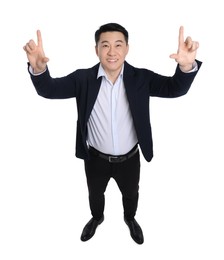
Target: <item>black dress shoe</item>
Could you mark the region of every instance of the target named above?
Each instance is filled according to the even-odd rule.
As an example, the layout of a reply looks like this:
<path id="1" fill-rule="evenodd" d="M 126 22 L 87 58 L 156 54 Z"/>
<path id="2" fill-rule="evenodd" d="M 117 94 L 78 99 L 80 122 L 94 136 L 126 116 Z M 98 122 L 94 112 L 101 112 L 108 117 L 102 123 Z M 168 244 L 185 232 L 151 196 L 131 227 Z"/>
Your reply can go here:
<path id="1" fill-rule="evenodd" d="M 135 219 L 131 220 L 126 220 L 128 219 L 124 218 L 125 223 L 128 225 L 130 232 L 130 234 L 132 238 L 135 242 L 139 244 L 143 244 L 144 240 L 144 239 L 141 227 L 140 226 Z"/>
<path id="2" fill-rule="evenodd" d="M 95 220 L 94 218 L 90 219 L 90 220 L 85 226 L 83 230 L 81 235 L 81 239 L 82 241 L 86 241 L 93 237 L 95 233 L 97 226 L 101 224 L 103 222 L 104 218 L 104 216 L 99 220 Z"/>

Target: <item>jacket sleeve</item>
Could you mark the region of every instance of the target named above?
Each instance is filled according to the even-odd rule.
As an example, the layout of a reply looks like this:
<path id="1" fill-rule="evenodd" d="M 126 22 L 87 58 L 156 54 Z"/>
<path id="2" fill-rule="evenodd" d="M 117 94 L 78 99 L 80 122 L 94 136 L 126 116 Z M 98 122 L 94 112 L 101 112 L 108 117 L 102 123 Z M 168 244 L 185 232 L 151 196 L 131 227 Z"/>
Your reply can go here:
<path id="1" fill-rule="evenodd" d="M 39 95 L 46 98 L 53 99 L 60 99 L 71 98 L 76 96 L 75 72 L 72 73 L 66 76 L 59 78 L 52 78 L 48 69 L 47 67 L 46 71 L 39 75 L 33 75 L 29 70 L 29 62 L 28 64 L 28 71 L 30 75 L 33 84 L 38 94 Z"/>
<path id="2" fill-rule="evenodd" d="M 190 88 L 193 81 L 199 70 L 201 66 L 202 62 L 196 60 L 198 68 L 198 70 L 193 72 L 185 73 L 180 70 L 179 66 L 177 66 L 176 70 L 173 76 L 172 77 L 168 77 L 157 74 L 154 74 L 151 82 L 150 83 L 150 96 L 154 96 L 168 98 L 173 98 L 181 96 L 186 94 Z"/>

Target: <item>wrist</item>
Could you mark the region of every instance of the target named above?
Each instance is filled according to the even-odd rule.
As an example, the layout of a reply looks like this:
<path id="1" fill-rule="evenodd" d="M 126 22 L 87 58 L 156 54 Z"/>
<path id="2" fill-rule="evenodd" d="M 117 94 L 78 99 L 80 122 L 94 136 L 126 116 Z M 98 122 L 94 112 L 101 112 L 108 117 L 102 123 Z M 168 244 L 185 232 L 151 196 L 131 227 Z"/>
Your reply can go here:
<path id="1" fill-rule="evenodd" d="M 182 72 L 188 72 L 192 70 L 193 69 L 193 65 L 194 63 L 186 65 L 180 65 L 179 63 L 179 67 Z"/>
<path id="2" fill-rule="evenodd" d="M 46 72 L 46 67 L 41 69 L 35 68 L 33 68 L 33 74 L 40 74 L 44 72 L 45 70 Z"/>
<path id="3" fill-rule="evenodd" d="M 37 76 L 40 75 L 45 72 L 47 68 L 44 68 L 46 69 L 39 71 L 41 70 L 35 70 L 29 63 L 29 71 L 33 76 Z"/>
<path id="4" fill-rule="evenodd" d="M 38 75 L 42 74 L 45 70 L 41 71 L 38 71 L 34 69 L 33 72 L 34 75 Z"/>

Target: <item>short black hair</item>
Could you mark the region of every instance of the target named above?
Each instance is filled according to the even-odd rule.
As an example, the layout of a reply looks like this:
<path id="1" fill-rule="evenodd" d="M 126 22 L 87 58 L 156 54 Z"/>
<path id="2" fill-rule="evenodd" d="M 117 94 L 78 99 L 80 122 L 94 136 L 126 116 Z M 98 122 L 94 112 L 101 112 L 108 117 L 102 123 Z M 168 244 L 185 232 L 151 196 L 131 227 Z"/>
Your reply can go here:
<path id="1" fill-rule="evenodd" d="M 124 27 L 119 24 L 115 23 L 109 23 L 105 24 L 101 26 L 100 27 L 95 33 L 95 39 L 96 45 L 98 44 L 100 37 L 101 33 L 107 32 L 111 32 L 116 31 L 120 32 L 124 35 L 126 43 L 127 45 L 128 43 L 128 39 L 129 37 L 128 32 Z"/>

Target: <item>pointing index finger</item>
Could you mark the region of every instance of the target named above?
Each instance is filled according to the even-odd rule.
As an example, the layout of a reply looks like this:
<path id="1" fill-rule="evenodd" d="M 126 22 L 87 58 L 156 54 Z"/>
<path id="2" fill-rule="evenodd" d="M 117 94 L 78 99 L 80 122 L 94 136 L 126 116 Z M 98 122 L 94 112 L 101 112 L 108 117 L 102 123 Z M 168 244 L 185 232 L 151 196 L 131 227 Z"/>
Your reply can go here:
<path id="1" fill-rule="evenodd" d="M 179 31 L 179 46 L 183 44 L 184 44 L 184 27 L 182 26 L 180 26 Z"/>
<path id="2" fill-rule="evenodd" d="M 40 30 L 37 30 L 37 44 L 38 46 L 42 46 L 42 39 Z"/>

